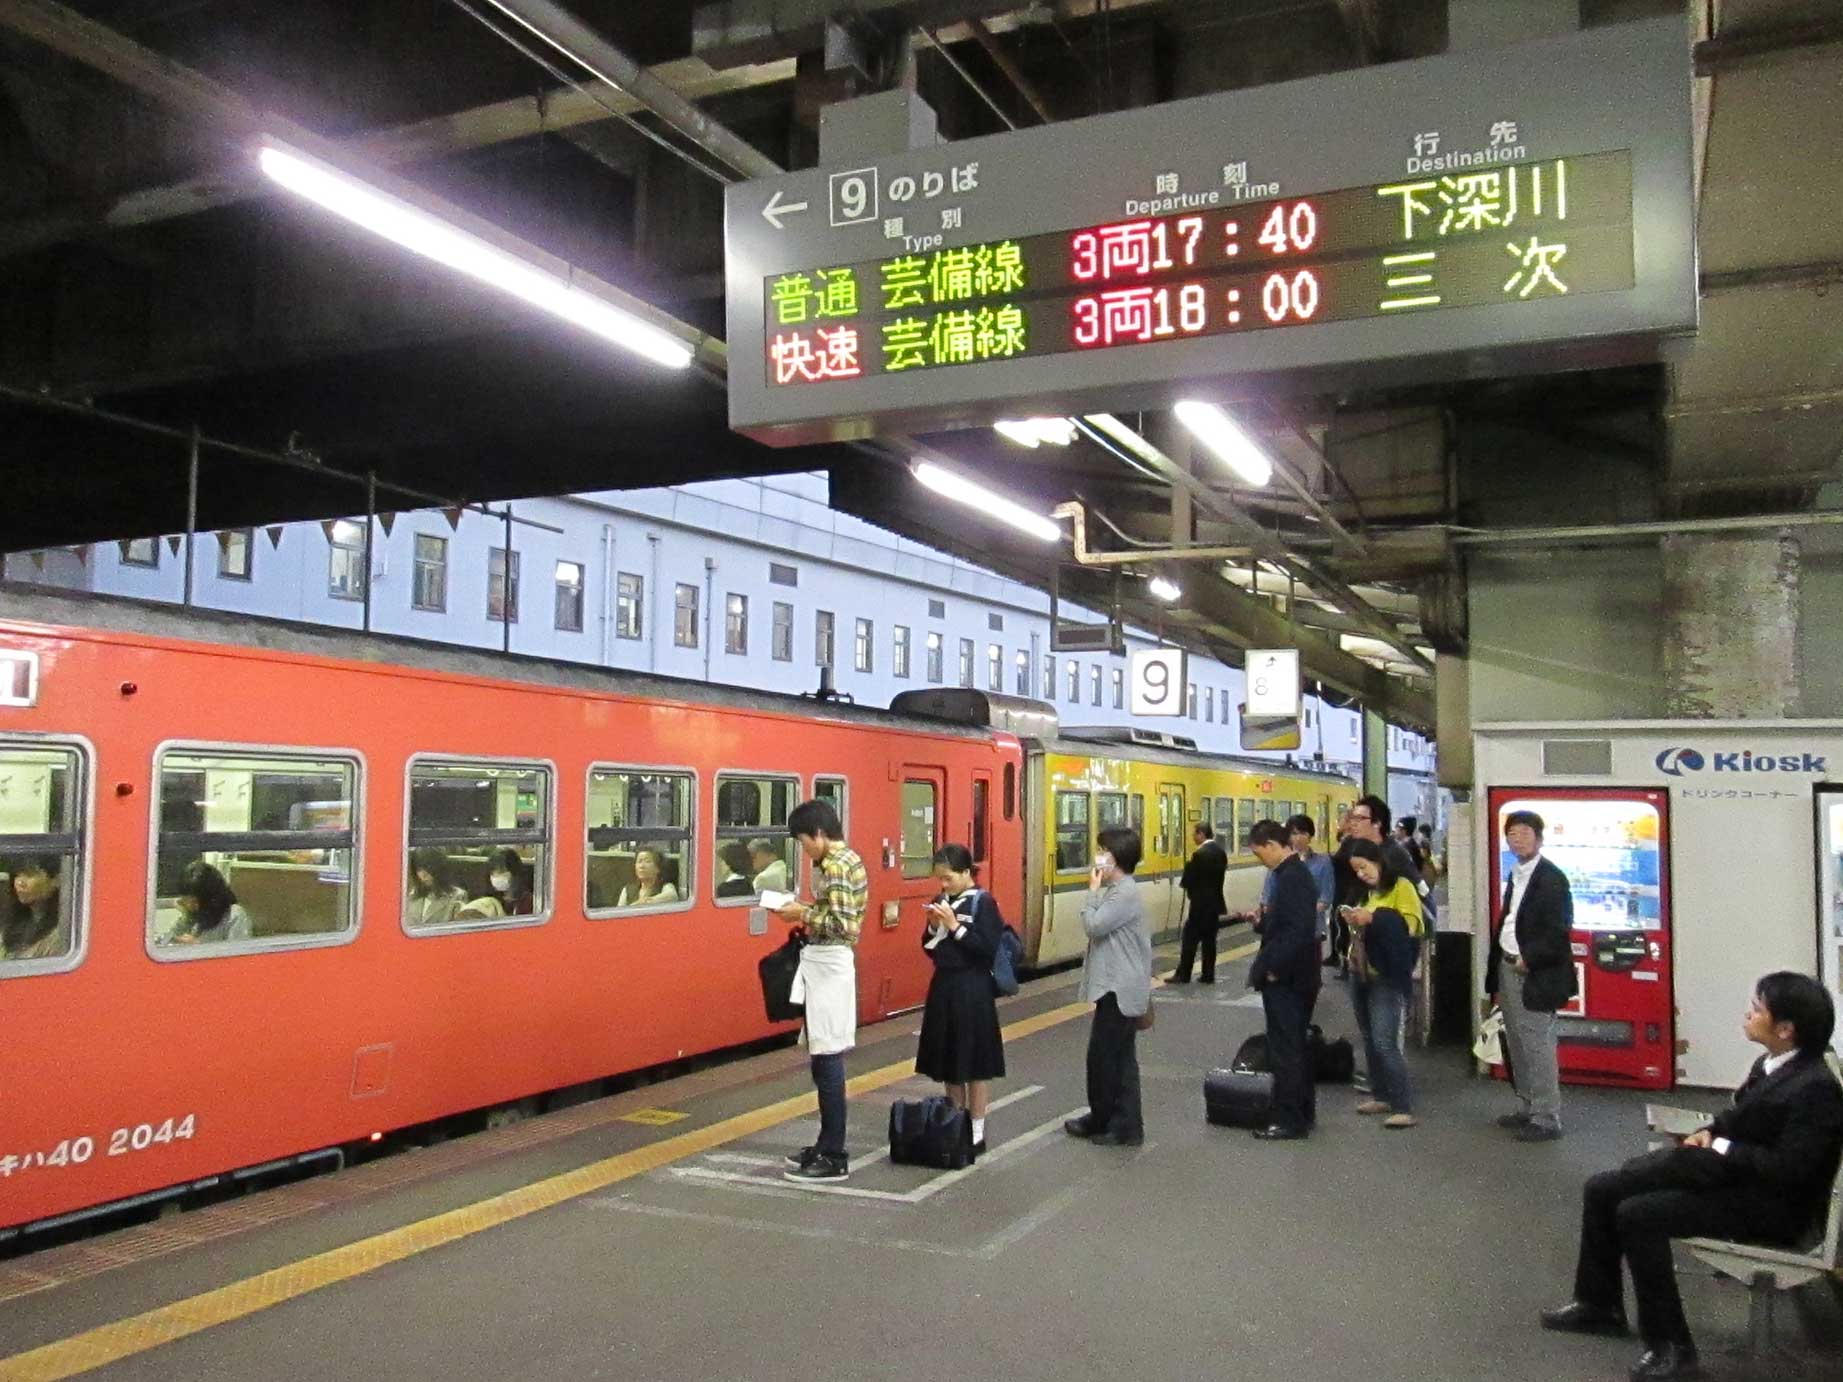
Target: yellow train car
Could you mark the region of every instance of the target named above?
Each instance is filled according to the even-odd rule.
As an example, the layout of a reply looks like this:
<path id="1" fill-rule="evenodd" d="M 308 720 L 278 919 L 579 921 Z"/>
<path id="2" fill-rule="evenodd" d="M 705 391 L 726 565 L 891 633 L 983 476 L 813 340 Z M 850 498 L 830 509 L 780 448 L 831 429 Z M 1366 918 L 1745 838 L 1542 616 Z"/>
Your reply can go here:
<path id="1" fill-rule="evenodd" d="M 1265 871 L 1247 848 L 1256 821 L 1310 814 L 1324 842 L 1359 793 L 1356 782 L 1332 771 L 1202 753 L 1164 735 L 1126 729 L 1063 730 L 1051 741 L 1025 739 L 1026 913 L 1021 927 L 1029 967 L 1041 967 L 1081 957 L 1086 942 L 1079 918 L 1097 831 L 1113 824 L 1128 824 L 1141 833 L 1144 853 L 1136 875 L 1153 935 L 1174 931 L 1182 922 L 1184 902 L 1178 883 L 1197 822 L 1208 821 L 1231 859 L 1224 895 L 1231 911 L 1254 906 Z"/>

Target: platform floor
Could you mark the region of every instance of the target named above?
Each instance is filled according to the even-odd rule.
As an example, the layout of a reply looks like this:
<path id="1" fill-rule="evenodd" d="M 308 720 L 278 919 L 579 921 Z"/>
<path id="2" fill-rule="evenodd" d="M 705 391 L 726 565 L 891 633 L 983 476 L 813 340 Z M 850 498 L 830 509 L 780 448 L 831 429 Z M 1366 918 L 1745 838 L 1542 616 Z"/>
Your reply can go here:
<path id="1" fill-rule="evenodd" d="M 927 1090 L 909 1072 L 915 1017 L 868 1028 L 851 1064 L 853 1176 L 841 1185 L 799 1188 L 780 1179 L 780 1155 L 813 1139 L 810 1087 L 800 1053 L 787 1050 L 239 1202 L 238 1220 L 187 1215 L 0 1266 L 1 1382 L 78 1376 L 139 1380 L 404 1378 L 655 1379 L 1093 1377 L 1542 1382 L 1624 1377 L 1638 1346 L 1543 1333 L 1535 1312 L 1567 1298 L 1581 1180 L 1643 1146 L 1643 1097 L 1615 1091 L 1568 1091 L 1568 1136 L 1557 1144 L 1518 1145 L 1489 1121 L 1509 1105 L 1503 1087 L 1472 1078 L 1460 1052 L 1413 1056 L 1423 1126 L 1395 1133 L 1356 1115 L 1349 1088 L 1320 1089 L 1320 1132 L 1308 1142 L 1269 1145 L 1201 1121 L 1200 1076 L 1261 1024 L 1236 960 L 1212 988 L 1161 989 L 1157 1028 L 1141 1038 L 1148 1141 L 1137 1150 L 1095 1148 L 1065 1137 L 1060 1120 L 1082 1107 L 1086 1010 L 1073 1003 L 1073 974 L 1044 979 L 1004 1005 L 1010 1077 L 997 1088 L 988 1156 L 972 1171 L 944 1174 L 890 1165 L 882 1154 L 887 1101 Z M 1684 1268 L 1684 1292 L 1714 1377 L 1843 1376 L 1843 1357 L 1801 1345 L 1800 1363 L 1763 1370 L 1718 1355 L 1745 1333 L 1745 1292 Z M 1319 1018 L 1331 1035 L 1354 1033 L 1343 985 L 1327 983 Z M 1796 1342 L 1799 1321 L 1785 1308 L 1780 1336 Z"/>

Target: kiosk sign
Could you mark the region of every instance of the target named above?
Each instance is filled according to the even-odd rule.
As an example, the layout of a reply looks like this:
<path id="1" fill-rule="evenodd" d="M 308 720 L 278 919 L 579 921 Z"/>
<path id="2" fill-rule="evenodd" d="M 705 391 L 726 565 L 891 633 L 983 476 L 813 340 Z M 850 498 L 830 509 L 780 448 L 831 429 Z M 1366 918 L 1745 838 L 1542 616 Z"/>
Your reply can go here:
<path id="1" fill-rule="evenodd" d="M 730 187 L 725 204 L 732 427 L 780 445 L 1171 400 L 1180 384 L 1275 371 L 1311 377 L 1424 378 L 1638 351 L 1696 324 L 1689 59 L 1683 25 L 1671 20 L 1603 28 L 1517 50 L 1452 55 L 1197 99 L 900 154 L 856 169 L 807 171 Z M 1584 101 L 1579 92 L 1619 90 L 1619 102 Z M 1340 131 L 1335 111 L 1364 114 Z"/>

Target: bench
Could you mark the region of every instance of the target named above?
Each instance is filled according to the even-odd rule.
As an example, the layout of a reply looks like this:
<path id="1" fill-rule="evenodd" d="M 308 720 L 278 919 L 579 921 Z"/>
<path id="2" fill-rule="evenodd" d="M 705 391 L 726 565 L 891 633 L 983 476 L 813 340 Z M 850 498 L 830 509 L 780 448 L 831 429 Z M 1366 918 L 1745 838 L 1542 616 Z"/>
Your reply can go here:
<path id="1" fill-rule="evenodd" d="M 1841 1166 L 1831 1188 L 1823 1237 L 1814 1247 L 1804 1250 L 1702 1238 L 1681 1239 L 1681 1246 L 1721 1276 L 1749 1285 L 1749 1351 L 1757 1357 L 1772 1352 L 1775 1293 L 1795 1289 L 1815 1280 L 1826 1279 L 1842 1305 L 1843 1287 L 1836 1274 L 1843 1265 L 1843 1170 Z M 1708 1125 L 1711 1114 L 1659 1105 L 1647 1105 L 1647 1122 L 1652 1131 L 1680 1137 Z M 1840 1070 L 1838 1059 L 1833 1053 L 1826 1058 L 1834 1073 Z"/>

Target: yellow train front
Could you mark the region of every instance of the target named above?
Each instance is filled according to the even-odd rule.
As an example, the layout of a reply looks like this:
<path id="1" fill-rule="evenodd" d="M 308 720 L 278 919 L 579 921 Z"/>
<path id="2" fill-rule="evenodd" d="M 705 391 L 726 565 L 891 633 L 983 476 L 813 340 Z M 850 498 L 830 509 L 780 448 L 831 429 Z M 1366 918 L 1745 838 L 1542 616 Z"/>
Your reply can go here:
<path id="1" fill-rule="evenodd" d="M 1200 753 L 1184 739 L 1132 728 L 1061 729 L 1052 740 L 1025 739 L 1027 845 L 1024 936 L 1027 964 L 1034 969 L 1080 958 L 1086 945 L 1079 917 L 1098 830 L 1125 823 L 1140 832 L 1145 851 L 1136 875 L 1153 935 L 1174 931 L 1182 922 L 1184 899 L 1178 884 L 1196 824 L 1207 821 L 1231 859 L 1224 893 L 1231 912 L 1255 905 L 1264 871 L 1246 847 L 1255 822 L 1306 813 L 1316 822 L 1319 842 L 1331 845 L 1334 825 L 1359 795 L 1355 781 L 1329 770 Z"/>

